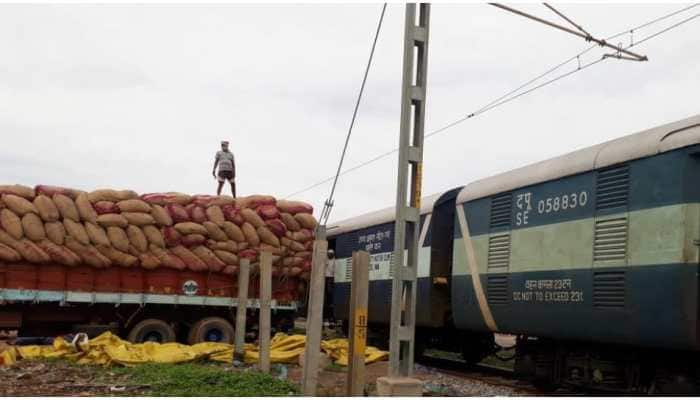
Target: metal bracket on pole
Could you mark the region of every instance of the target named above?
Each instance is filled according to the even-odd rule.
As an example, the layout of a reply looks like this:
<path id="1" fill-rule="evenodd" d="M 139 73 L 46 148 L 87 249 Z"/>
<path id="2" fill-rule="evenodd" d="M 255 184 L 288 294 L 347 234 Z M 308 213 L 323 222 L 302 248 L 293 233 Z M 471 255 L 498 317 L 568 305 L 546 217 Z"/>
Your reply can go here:
<path id="1" fill-rule="evenodd" d="M 394 245 L 392 264 L 394 272 L 392 290 L 391 325 L 390 336 L 390 377 L 410 377 L 413 373 L 414 344 L 415 336 L 416 283 L 420 228 L 420 217 L 425 109 L 430 9 L 430 4 L 421 3 L 416 10 L 416 4 L 408 3 L 406 7 L 403 64 L 403 77 L 397 188 Z M 405 309 L 401 306 L 404 300 Z"/>

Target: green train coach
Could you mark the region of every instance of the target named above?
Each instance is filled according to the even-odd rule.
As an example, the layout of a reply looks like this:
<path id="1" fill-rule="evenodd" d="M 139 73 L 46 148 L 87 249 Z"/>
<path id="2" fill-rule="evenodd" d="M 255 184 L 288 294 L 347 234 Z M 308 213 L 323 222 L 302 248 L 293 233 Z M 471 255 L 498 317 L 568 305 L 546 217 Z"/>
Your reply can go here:
<path id="1" fill-rule="evenodd" d="M 548 384 L 567 384 L 632 392 L 695 392 L 699 390 L 700 302 L 700 114 L 469 184 L 432 197 L 422 211 L 421 248 L 419 255 L 416 355 L 425 347 L 461 349 L 466 360 L 475 361 L 496 350 L 492 333 L 516 334 L 515 369 L 521 375 Z M 369 324 L 384 337 L 389 317 L 392 241 L 378 240 L 375 231 L 393 237 L 392 208 L 334 224 L 328 231 L 336 254 L 336 284 L 333 290 L 336 318 L 346 320 L 349 289 L 348 258 L 354 250 L 369 250 L 373 260 L 370 287 Z M 371 231 L 375 243 L 367 243 Z"/>

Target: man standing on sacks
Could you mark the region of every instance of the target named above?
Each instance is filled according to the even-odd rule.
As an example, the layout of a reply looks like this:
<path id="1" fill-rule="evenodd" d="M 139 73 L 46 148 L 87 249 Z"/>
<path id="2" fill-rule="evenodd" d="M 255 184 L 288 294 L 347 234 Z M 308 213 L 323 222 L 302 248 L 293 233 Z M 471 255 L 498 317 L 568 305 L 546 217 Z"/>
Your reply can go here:
<path id="1" fill-rule="evenodd" d="M 216 153 L 212 174 L 218 181 L 217 195 L 219 196 L 226 180 L 230 183 L 231 187 L 232 196 L 236 198 L 235 171 L 235 161 L 233 153 L 229 151 L 229 141 L 221 141 L 221 150 Z M 218 177 L 216 172 L 218 165 Z"/>

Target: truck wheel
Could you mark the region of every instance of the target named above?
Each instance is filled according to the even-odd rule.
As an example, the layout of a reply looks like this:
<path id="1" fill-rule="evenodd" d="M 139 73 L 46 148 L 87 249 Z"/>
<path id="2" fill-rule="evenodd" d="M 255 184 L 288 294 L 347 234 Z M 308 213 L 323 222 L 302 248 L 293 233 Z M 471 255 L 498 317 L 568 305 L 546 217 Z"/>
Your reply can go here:
<path id="1" fill-rule="evenodd" d="M 163 343 L 176 341 L 176 335 L 174 330 L 167 322 L 157 319 L 145 319 L 134 326 L 131 330 L 128 336 L 128 341 L 135 343 L 154 342 Z"/>
<path id="2" fill-rule="evenodd" d="M 234 341 L 234 327 L 226 320 L 219 317 L 208 317 L 200 320 L 191 327 L 188 336 L 188 344 L 194 344 L 204 342 L 219 342 L 232 344 Z"/>

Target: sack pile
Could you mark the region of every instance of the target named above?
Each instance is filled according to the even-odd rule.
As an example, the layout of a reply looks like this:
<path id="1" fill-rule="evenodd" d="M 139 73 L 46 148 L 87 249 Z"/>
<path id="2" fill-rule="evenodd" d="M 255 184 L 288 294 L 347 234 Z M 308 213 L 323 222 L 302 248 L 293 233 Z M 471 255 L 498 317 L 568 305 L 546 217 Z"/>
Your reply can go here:
<path id="1" fill-rule="evenodd" d="M 278 200 L 271 196 L 259 195 L 235 198 L 228 196 L 190 195 L 172 192 L 137 195 L 134 191 L 105 189 L 86 192 L 67 188 L 41 185 L 31 188 L 19 185 L 0 185 L 0 263 L 16 263 L 25 262 L 35 264 L 56 263 L 69 266 L 88 265 L 95 268 L 119 267 L 153 269 L 159 268 L 186 269 L 199 272 L 208 271 L 236 275 L 242 258 L 249 259 L 254 269 L 262 251 L 273 253 L 273 276 L 309 277 L 314 231 L 317 223 L 311 206 L 303 202 Z"/>

